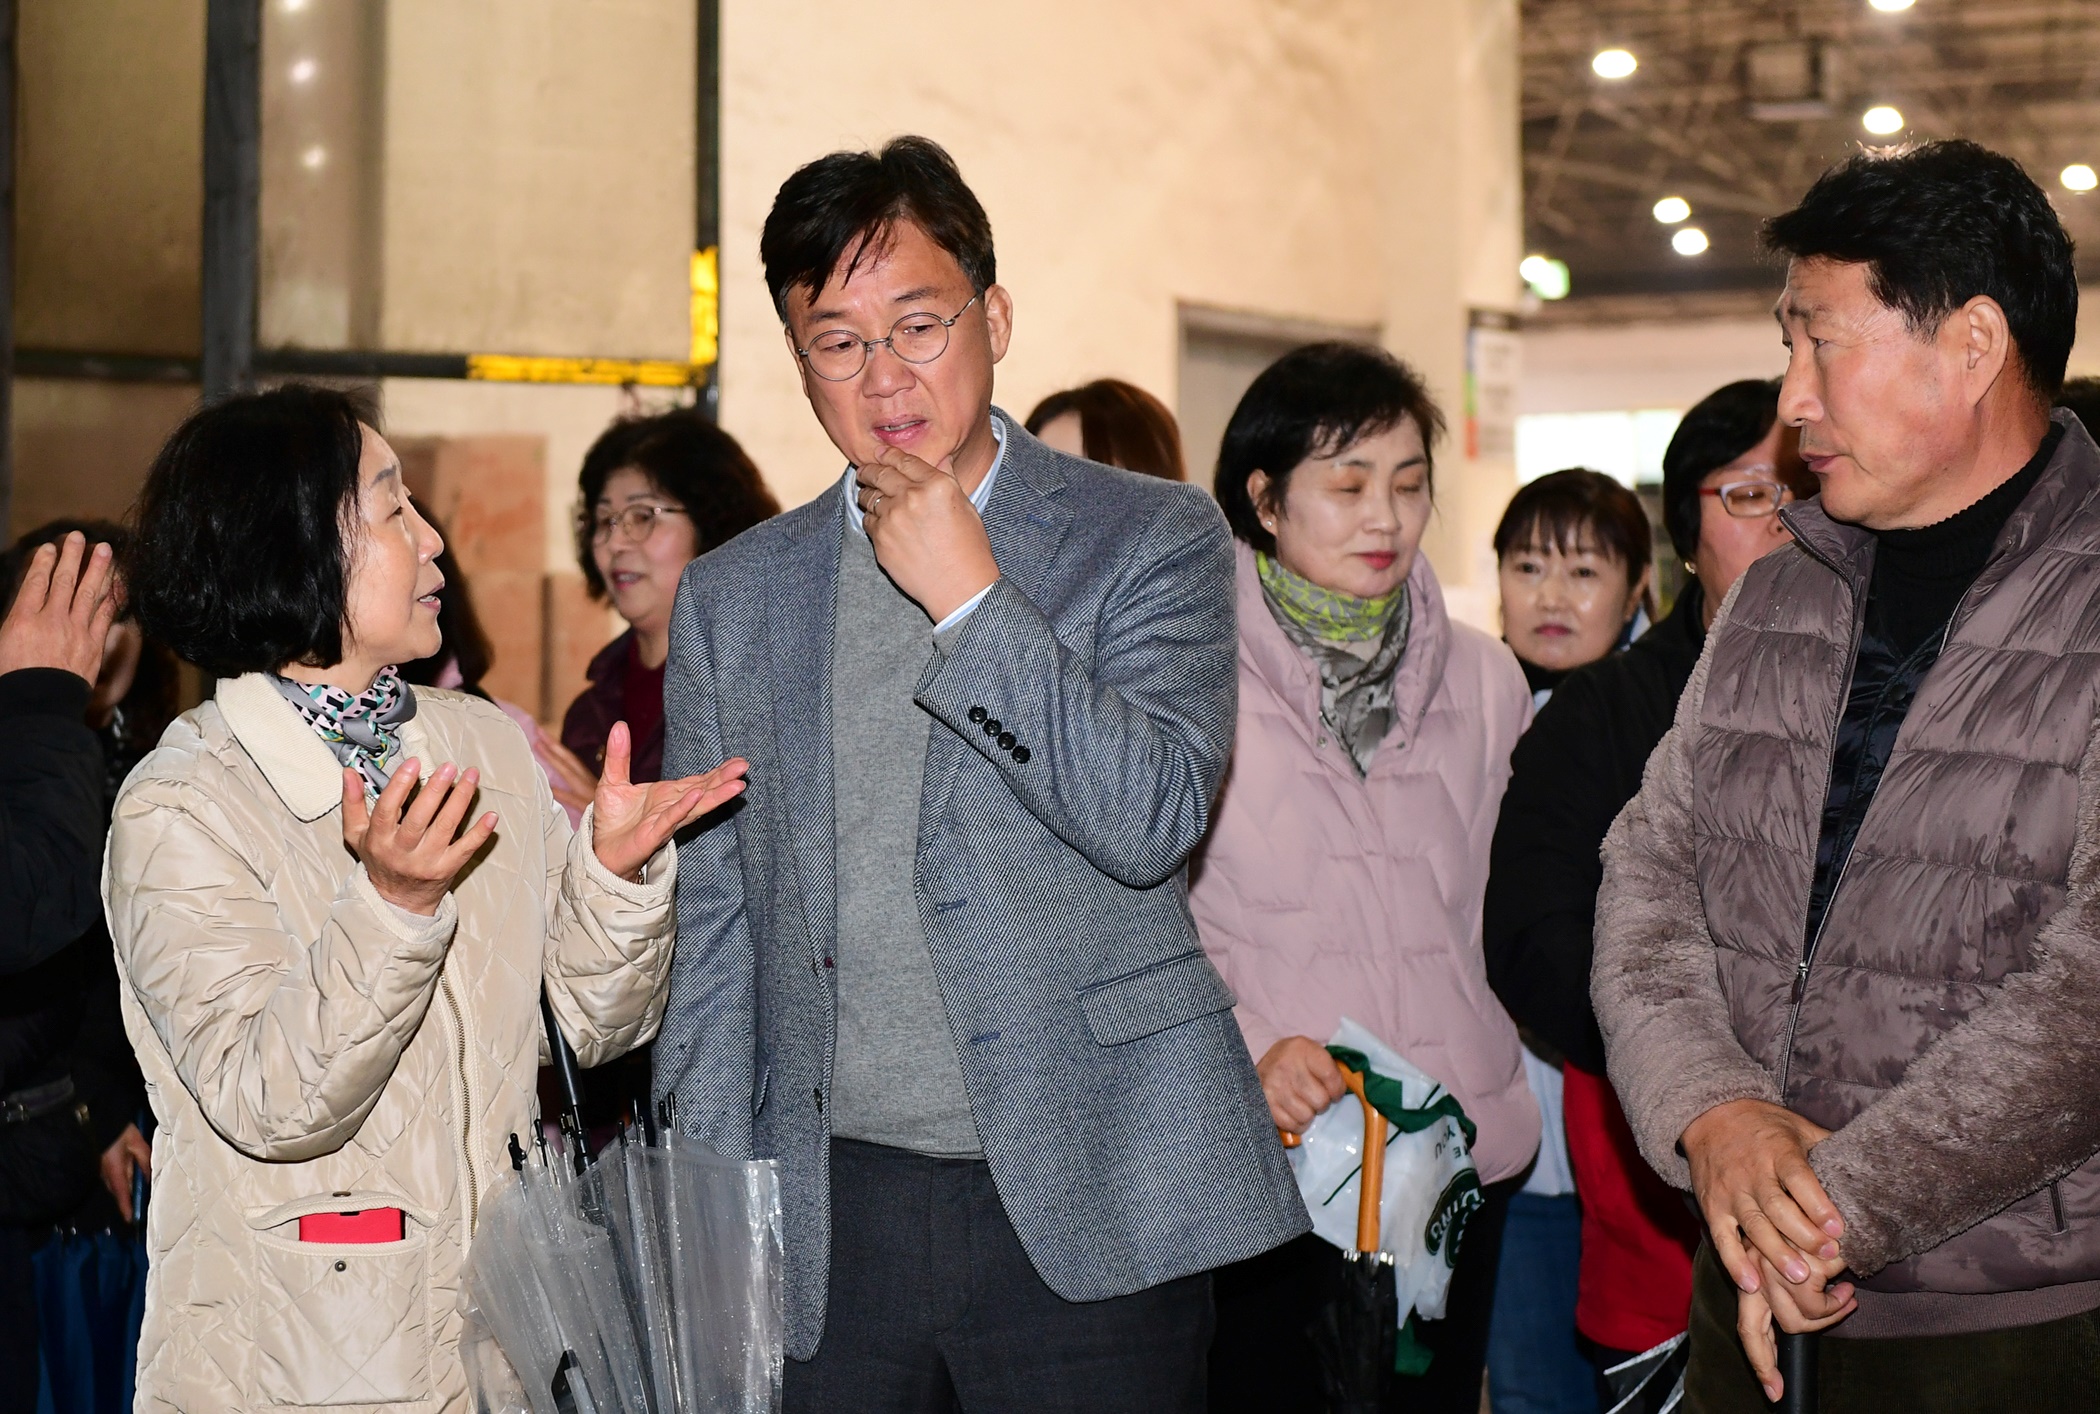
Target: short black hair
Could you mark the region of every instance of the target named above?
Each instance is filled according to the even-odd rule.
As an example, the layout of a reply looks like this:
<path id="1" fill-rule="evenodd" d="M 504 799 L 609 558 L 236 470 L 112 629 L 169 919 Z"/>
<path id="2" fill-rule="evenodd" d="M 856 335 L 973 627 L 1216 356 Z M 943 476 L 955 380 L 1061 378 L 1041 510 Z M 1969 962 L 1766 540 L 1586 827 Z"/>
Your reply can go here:
<path id="1" fill-rule="evenodd" d="M 1935 330 L 1946 316 L 1975 296 L 1989 296 L 2002 307 L 2028 383 L 2043 402 L 2055 397 L 2075 335 L 2078 294 L 2071 241 L 2047 196 L 2016 161 L 1969 140 L 1945 140 L 1900 147 L 1862 150 L 1823 174 L 1794 209 L 1768 221 L 1763 235 L 1767 248 L 1795 259 L 1821 258 L 1868 265 L 1870 288 L 1882 304 L 1902 312 L 1913 333 Z"/>
<path id="2" fill-rule="evenodd" d="M 1382 433 L 1410 417 L 1420 432 L 1432 475 L 1435 443 L 1444 431 L 1444 418 L 1419 374 L 1385 350 L 1359 343 L 1332 341 L 1302 346 L 1283 355 L 1256 377 L 1236 406 L 1223 437 L 1213 486 L 1233 533 L 1258 551 L 1274 554 L 1274 539 L 1259 521 L 1261 509 L 1280 509 L 1292 471 L 1307 458 L 1332 456 L 1364 437 Z M 1269 478 L 1262 506 L 1248 492 L 1248 479 L 1259 469 Z"/>
<path id="3" fill-rule="evenodd" d="M 279 669 L 290 663 L 327 667 L 343 658 L 348 569 L 345 540 L 356 530 L 363 425 L 377 426 L 375 416 L 349 393 L 310 385 L 288 384 L 270 391 L 232 396 L 197 410 L 173 433 L 155 459 L 133 513 L 133 540 L 125 577 L 143 631 L 218 678 Z"/>
<path id="4" fill-rule="evenodd" d="M 1491 540 L 1499 562 L 1518 550 L 1553 549 L 1568 554 L 1590 549 L 1624 565 L 1630 585 L 1639 579 L 1652 556 L 1652 537 L 1647 515 L 1637 495 L 1612 477 L 1592 469 L 1576 467 L 1559 470 L 1537 478 L 1520 487 L 1507 505 Z"/>
<path id="5" fill-rule="evenodd" d="M 1737 380 L 1710 393 L 1687 412 L 1674 431 L 1663 455 L 1663 521 L 1679 558 L 1689 562 L 1696 554 L 1701 523 L 1700 484 L 1709 473 L 1730 463 L 1761 443 L 1778 419 L 1779 380 Z"/>
<path id="6" fill-rule="evenodd" d="M 777 315 L 786 323 L 789 293 L 798 286 L 814 297 L 844 260 L 848 277 L 866 260 L 886 252 L 896 222 L 908 219 L 957 262 L 978 295 L 997 281 L 992 230 L 984 209 L 943 147 L 924 137 L 902 135 L 877 152 L 840 150 L 798 168 L 780 187 L 764 224 L 759 249 Z"/>
<path id="7" fill-rule="evenodd" d="M 593 554 L 594 508 L 613 472 L 631 467 L 645 475 L 656 491 L 685 509 L 695 532 L 695 555 L 708 552 L 760 522 L 778 514 L 781 508 L 738 441 L 698 409 L 680 408 L 663 414 L 618 420 L 603 433 L 586 454 L 579 478 L 580 504 L 575 527 L 578 562 L 592 597 L 602 599 L 607 591 Z"/>
<path id="8" fill-rule="evenodd" d="M 2056 397 L 2055 406 L 2067 409 L 2074 413 L 2092 436 L 2100 441 L 2100 377 L 2082 376 L 2065 380 Z"/>

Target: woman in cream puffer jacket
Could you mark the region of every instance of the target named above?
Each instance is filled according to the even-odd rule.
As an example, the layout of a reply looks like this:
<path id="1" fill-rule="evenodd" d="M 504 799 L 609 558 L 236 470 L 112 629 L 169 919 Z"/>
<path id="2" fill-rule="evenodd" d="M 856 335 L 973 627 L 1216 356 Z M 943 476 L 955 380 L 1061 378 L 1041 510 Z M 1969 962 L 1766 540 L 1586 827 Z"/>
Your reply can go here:
<path id="1" fill-rule="evenodd" d="M 464 1410 L 459 1274 L 481 1205 L 508 1176 L 507 1139 L 533 1134 L 542 986 L 586 1066 L 649 1040 L 659 1023 L 674 931 L 672 830 L 735 794 L 737 765 L 689 781 L 627 786 L 622 752 L 574 836 L 520 732 L 496 707 L 459 694 L 405 688 L 387 664 L 435 649 L 436 536 L 410 505 L 393 454 L 341 395 L 297 387 L 224 403 L 193 416 L 162 451 L 142 499 L 132 596 L 154 631 L 222 678 L 215 698 L 180 719 L 125 785 L 112 827 L 103 889 L 124 982 L 122 1005 L 156 1116 L 147 1311 L 139 1352 L 138 1410 Z M 376 1208 L 401 1210 L 400 1239 L 357 1243 L 301 1240 L 301 1217 Z"/>

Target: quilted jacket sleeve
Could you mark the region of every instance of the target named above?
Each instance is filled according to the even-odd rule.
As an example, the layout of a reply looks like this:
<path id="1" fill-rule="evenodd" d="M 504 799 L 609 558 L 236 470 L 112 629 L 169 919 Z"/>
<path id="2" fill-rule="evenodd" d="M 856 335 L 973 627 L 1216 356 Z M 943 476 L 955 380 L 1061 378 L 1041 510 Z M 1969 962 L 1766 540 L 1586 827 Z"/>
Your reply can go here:
<path id="1" fill-rule="evenodd" d="M 668 841 L 649 862 L 639 884 L 619 878 L 601 865 L 591 846 L 596 807 L 587 808 L 579 827 L 572 832 L 565 812 L 554 802 L 543 773 L 535 772 L 546 839 L 549 932 L 544 961 L 544 981 L 560 1026 L 585 1067 L 599 1065 L 651 1040 L 661 1024 L 676 929 L 672 907 L 677 871 L 675 847 Z"/>
<path id="2" fill-rule="evenodd" d="M 115 812 L 104 874 L 104 898 L 120 967 L 182 1081 L 212 1126 L 234 1147 L 259 1160 L 306 1160 L 333 1152 L 354 1136 L 425 1017 L 456 922 L 456 907 L 448 894 L 435 916 L 419 926 L 377 896 L 361 866 L 345 878 L 315 938 L 293 934 L 231 821 L 205 791 L 189 781 L 154 778 L 126 791 Z"/>
<path id="3" fill-rule="evenodd" d="M 1603 846 L 1604 876 L 1597 898 L 1591 992 L 1609 1063 L 1609 1073 L 1642 1154 L 1661 1177 L 1680 1188 L 1690 1188 L 1689 1165 L 1676 1146 L 1685 1128 L 1705 1110 L 1745 1097 L 1780 1103 L 1776 1082 L 1737 1040 L 1719 980 L 1693 853 L 1691 772 L 1686 738 L 1701 709 L 1715 631 L 1680 701 L 1675 724 L 1649 759 L 1640 791 L 1615 820 Z"/>

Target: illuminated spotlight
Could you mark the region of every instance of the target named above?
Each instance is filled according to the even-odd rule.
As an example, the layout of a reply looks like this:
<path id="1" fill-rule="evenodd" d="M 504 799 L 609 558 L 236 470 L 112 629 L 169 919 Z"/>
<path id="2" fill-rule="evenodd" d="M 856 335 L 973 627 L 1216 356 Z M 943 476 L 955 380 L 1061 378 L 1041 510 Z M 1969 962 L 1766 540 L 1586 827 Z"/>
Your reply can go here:
<path id="1" fill-rule="evenodd" d="M 1702 229 L 1688 226 L 1679 229 L 1672 236 L 1671 243 L 1674 250 L 1682 256 L 1691 257 L 1704 253 L 1709 247 L 1708 237 Z"/>
<path id="2" fill-rule="evenodd" d="M 317 171 L 323 167 L 327 160 L 327 153 L 325 148 L 319 145 L 307 147 L 301 154 L 300 159 L 301 165 L 310 171 Z"/>
<path id="3" fill-rule="evenodd" d="M 1900 12 L 1911 8 L 1916 0 L 1869 0 L 1870 6 L 1875 10 L 1888 13 Z"/>
<path id="4" fill-rule="evenodd" d="M 1669 196 L 1657 201 L 1651 210 L 1656 221 L 1668 225 L 1674 225 L 1687 219 L 1691 213 L 1690 203 L 1681 197 Z"/>
<path id="5" fill-rule="evenodd" d="M 281 9 L 287 13 L 296 13 L 306 10 L 309 4 L 309 0 L 281 0 Z"/>
<path id="6" fill-rule="evenodd" d="M 1566 297 L 1570 289 L 1570 272 L 1565 262 L 1538 254 L 1525 257 L 1518 267 L 1519 273 L 1534 294 L 1543 300 L 1557 300 Z"/>
<path id="7" fill-rule="evenodd" d="M 1862 125 L 1868 132 L 1878 135 L 1891 135 L 1903 130 L 1906 120 L 1898 109 L 1887 105 L 1878 105 L 1867 110 L 1862 116 Z"/>
<path id="8" fill-rule="evenodd" d="M 290 81 L 296 85 L 303 85 L 311 81 L 317 72 L 317 62 L 311 58 L 301 58 L 292 64 L 289 71 Z"/>
<path id="9" fill-rule="evenodd" d="M 2100 186 L 2100 176 L 2091 165 L 2083 163 L 2074 163 L 2064 168 L 2060 174 L 2060 181 L 2065 188 L 2077 192 L 2089 192 Z"/>
<path id="10" fill-rule="evenodd" d="M 1639 62 L 1632 53 L 1622 48 L 1610 48 L 1599 52 L 1592 58 L 1591 67 L 1599 77 L 1615 80 L 1622 79 L 1634 74 Z"/>

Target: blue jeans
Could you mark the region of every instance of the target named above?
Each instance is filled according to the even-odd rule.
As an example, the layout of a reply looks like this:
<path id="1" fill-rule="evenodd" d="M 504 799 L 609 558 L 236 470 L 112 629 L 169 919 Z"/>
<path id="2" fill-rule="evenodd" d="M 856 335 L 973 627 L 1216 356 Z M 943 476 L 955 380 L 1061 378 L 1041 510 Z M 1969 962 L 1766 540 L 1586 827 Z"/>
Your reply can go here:
<path id="1" fill-rule="evenodd" d="M 1577 1344 L 1575 1321 L 1580 1243 L 1580 1206 L 1574 1195 L 1550 1196 L 1519 1192 L 1511 1197 L 1504 1234 L 1488 1350 L 1488 1384 L 1492 1414 L 1599 1414 L 1595 1371 Z"/>

